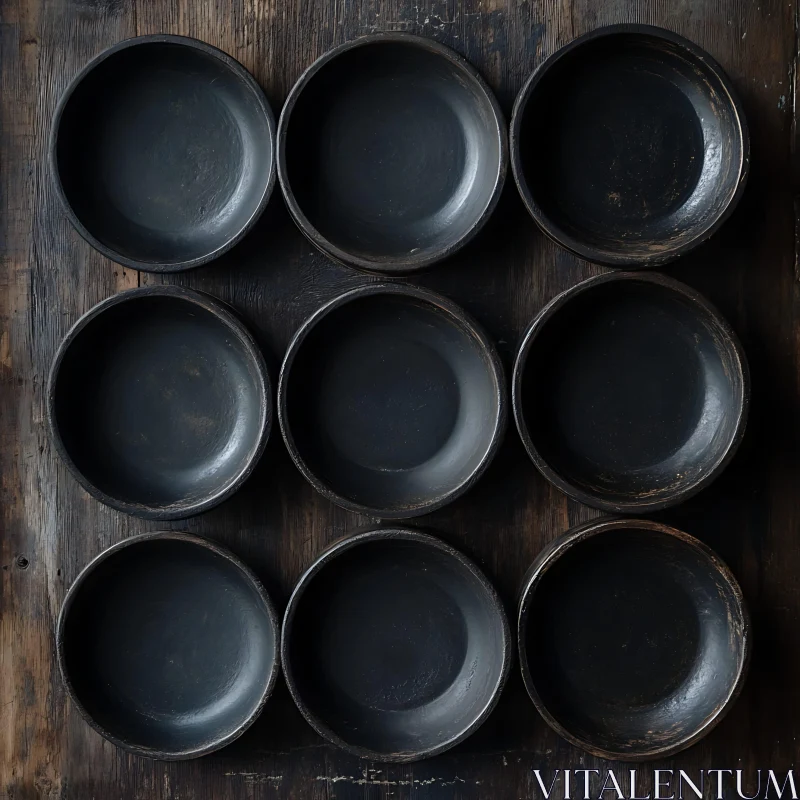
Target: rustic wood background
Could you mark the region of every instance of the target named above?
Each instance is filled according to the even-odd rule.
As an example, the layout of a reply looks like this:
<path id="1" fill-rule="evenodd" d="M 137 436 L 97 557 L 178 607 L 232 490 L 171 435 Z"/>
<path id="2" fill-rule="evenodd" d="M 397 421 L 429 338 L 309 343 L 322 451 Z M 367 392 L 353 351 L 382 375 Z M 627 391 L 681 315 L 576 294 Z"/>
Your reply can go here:
<path id="1" fill-rule="evenodd" d="M 277 114 L 290 87 L 308 63 L 337 43 L 367 32 L 398 29 L 432 37 L 462 52 L 486 76 L 507 115 L 527 73 L 558 47 L 594 27 L 621 21 L 651 22 L 675 30 L 707 49 L 730 75 L 744 103 L 752 134 L 751 179 L 737 212 L 712 241 L 665 271 L 706 293 L 725 313 L 745 343 L 754 383 L 751 419 L 743 447 L 723 477 L 700 496 L 659 518 L 694 534 L 720 552 L 740 579 L 752 611 L 755 649 L 750 677 L 734 710 L 708 738 L 676 758 L 651 767 L 747 769 L 788 769 L 800 756 L 795 722 L 800 716 L 800 411 L 798 364 L 800 333 L 794 162 L 798 8 L 787 0 L 415 0 L 0 0 L 0 688 L 0 797 L 145 800 L 238 798 L 533 798 L 532 768 L 607 767 L 563 742 L 543 723 L 528 700 L 516 669 L 495 713 L 477 734 L 448 754 L 409 767 L 363 763 L 324 744 L 296 712 L 281 680 L 261 719 L 234 746 L 194 762 L 164 764 L 127 755 L 105 742 L 81 721 L 64 696 L 54 659 L 53 628 L 63 594 L 84 564 L 104 548 L 132 534 L 168 526 L 132 519 L 104 507 L 84 493 L 56 458 L 45 425 L 45 388 L 50 359 L 67 328 L 92 305 L 117 291 L 162 280 L 113 265 L 83 242 L 61 214 L 48 172 L 45 141 L 58 97 L 77 70 L 107 46 L 136 34 L 167 32 L 198 37 L 235 56 L 257 77 Z M 535 229 L 509 177 L 503 199 L 486 229 L 454 260 L 413 281 L 447 294 L 468 309 L 494 337 L 509 370 L 518 337 L 531 317 L 556 293 L 601 270 L 558 249 Z M 310 312 L 334 294 L 368 279 L 324 259 L 294 229 L 277 188 L 263 219 L 243 243 L 214 264 L 166 280 L 214 293 L 239 308 L 261 339 L 274 378 L 291 333 Z M 220 540 L 253 566 L 281 607 L 300 572 L 328 542 L 368 521 L 325 503 L 299 476 L 275 431 L 260 466 L 243 490 L 221 508 L 171 527 Z M 512 425 L 499 456 L 475 489 L 446 509 L 417 521 L 475 558 L 499 588 L 511 616 L 522 573 L 543 545 L 571 525 L 597 515 L 550 488 L 529 462 Z"/>

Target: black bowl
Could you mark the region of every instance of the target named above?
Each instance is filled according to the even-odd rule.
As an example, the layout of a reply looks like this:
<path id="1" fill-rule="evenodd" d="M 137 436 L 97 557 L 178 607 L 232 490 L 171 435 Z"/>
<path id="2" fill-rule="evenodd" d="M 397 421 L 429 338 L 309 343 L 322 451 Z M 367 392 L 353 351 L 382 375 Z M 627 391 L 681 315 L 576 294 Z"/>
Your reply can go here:
<path id="1" fill-rule="evenodd" d="M 230 552 L 206 540 L 180 533 L 163 532 L 139 535 L 107 549 L 82 571 L 65 598 L 57 626 L 57 650 L 59 665 L 67 691 L 85 720 L 106 739 L 136 754 L 156 759 L 175 760 L 197 757 L 227 745 L 245 731 L 261 712 L 279 673 L 279 625 L 273 606 L 257 578 Z"/>
<path id="2" fill-rule="evenodd" d="M 261 352 L 241 322 L 223 304 L 204 294 L 176 287 L 155 286 L 123 292 L 96 305 L 73 326 L 60 346 L 51 369 L 48 392 L 48 417 L 56 449 L 83 487 L 102 502 L 128 513 L 152 519 L 178 519 L 202 512 L 225 500 L 245 481 L 264 449 L 271 425 L 270 384 Z"/>
<path id="3" fill-rule="evenodd" d="M 507 159 L 506 126 L 495 98 L 475 69 L 458 54 L 429 39 L 397 33 L 366 36 L 332 49 L 306 70 L 292 90 L 282 111 L 278 131 L 278 174 L 288 207 L 301 230 L 325 254 L 352 267 L 387 273 L 409 272 L 424 268 L 452 254 L 474 236 L 494 209 L 504 182 Z"/>
<path id="4" fill-rule="evenodd" d="M 744 189 L 749 159 L 749 142 L 745 117 L 728 78 L 709 55 L 684 38 L 665 30 L 645 25 L 618 25 L 591 31 L 555 53 L 531 75 L 515 102 L 511 128 L 511 156 L 513 172 L 525 205 L 542 230 L 559 244 L 588 260 L 614 267 L 653 267 L 678 257 L 711 236 L 731 213 Z"/>
<path id="5" fill-rule="evenodd" d="M 545 477 L 576 500 L 605 510 L 630 513 L 657 510 L 682 501 L 706 486 L 722 471 L 734 454 L 744 433 L 749 399 L 749 379 L 745 356 L 733 331 L 715 309 L 698 293 L 686 286 L 656 273 L 609 273 L 581 283 L 551 301 L 526 331 L 515 363 L 513 379 L 513 404 L 517 426 L 530 457 Z"/>
<path id="6" fill-rule="evenodd" d="M 748 616 L 737 580 L 713 551 L 687 534 L 652 521 L 604 519 L 576 527 L 559 538 L 541 553 L 525 578 L 518 616 L 518 642 L 523 679 L 534 704 L 547 722 L 568 741 L 600 757 L 622 761 L 666 758 L 695 743 L 719 722 L 738 696 L 746 674 L 750 649 Z"/>
<path id="7" fill-rule="evenodd" d="M 356 535 L 330 546 L 302 576 L 292 595 L 284 617 L 281 648 L 287 684 L 302 714 L 321 736 L 357 756 L 388 762 L 407 762 L 438 754 L 466 738 L 486 719 L 497 702 L 511 663 L 511 637 L 504 610 L 492 586 L 475 566 L 459 552 L 434 537 L 410 530 L 382 529 Z"/>
<path id="8" fill-rule="evenodd" d="M 374 284 L 348 291 L 321 308 L 302 325 L 289 346 L 281 371 L 278 392 L 278 413 L 284 439 L 295 464 L 319 492 L 348 510 L 384 518 L 404 518 L 426 513 L 453 500 L 467 490 L 484 471 L 499 446 L 505 426 L 505 388 L 502 367 L 493 345 L 473 320 L 448 299 L 411 286 Z"/>
<path id="9" fill-rule="evenodd" d="M 195 267 L 216 258 L 242 238 L 262 213 L 274 186 L 274 117 L 258 84 L 238 62 L 217 49 L 193 39 L 158 34 L 122 41 L 93 59 L 68 86 L 56 109 L 50 140 L 50 161 L 57 192 L 71 223 L 91 245 L 116 262 L 142 271 L 171 272 Z"/>

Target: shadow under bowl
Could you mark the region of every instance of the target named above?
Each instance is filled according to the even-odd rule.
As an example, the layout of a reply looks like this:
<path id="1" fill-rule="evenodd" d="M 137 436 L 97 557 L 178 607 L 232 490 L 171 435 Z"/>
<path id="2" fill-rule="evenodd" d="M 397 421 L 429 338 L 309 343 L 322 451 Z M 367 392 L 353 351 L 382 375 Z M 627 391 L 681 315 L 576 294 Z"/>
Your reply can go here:
<path id="1" fill-rule="evenodd" d="M 270 385 L 262 355 L 246 328 L 224 305 L 209 296 L 177 287 L 160 286 L 135 289 L 112 297 L 94 307 L 70 330 L 60 347 L 51 370 L 48 397 L 49 422 L 57 450 L 81 485 L 100 501 L 133 515 L 156 519 L 176 519 L 191 516 L 220 503 L 242 485 L 263 451 L 271 425 Z"/>
<path id="2" fill-rule="evenodd" d="M 578 284 L 547 305 L 526 331 L 516 360 L 513 379 L 513 404 L 518 430 L 535 465 L 552 484 L 579 501 L 604 510 L 629 513 L 651 511 L 679 503 L 709 484 L 730 461 L 744 433 L 749 397 L 749 377 L 744 354 L 733 331 L 715 309 L 691 288 L 658 274 L 609 273 Z"/>
<path id="3" fill-rule="evenodd" d="M 95 730 L 118 746 L 147 758 L 174 760 L 197 757 L 220 748 L 237 738 L 258 716 L 272 690 L 279 670 L 279 627 L 273 606 L 255 576 L 229 552 L 199 537 L 165 532 L 133 537 L 105 551 L 85 568 L 67 594 L 58 622 L 57 645 L 59 664 L 66 688 L 84 718 Z"/>
<path id="4" fill-rule="evenodd" d="M 461 308 L 442 297 L 411 286 L 371 284 L 345 293 L 316 312 L 299 330 L 289 347 L 282 369 L 278 392 L 278 409 L 283 436 L 295 464 L 318 491 L 349 510 L 384 518 L 412 517 L 438 508 L 465 492 L 480 476 L 498 449 L 505 426 L 505 391 L 502 367 L 493 345 Z"/>
<path id="5" fill-rule="evenodd" d="M 238 62 L 210 45 L 185 37 L 157 35 L 130 39 L 117 44 L 89 63 L 70 84 L 56 110 L 50 141 L 51 168 L 61 202 L 75 228 L 90 244 L 115 262 L 140 270 L 168 273 L 194 267 L 214 259 L 235 244 L 257 220 L 269 199 L 275 180 L 274 155 L 275 122 L 260 86 Z"/>
<path id="6" fill-rule="evenodd" d="M 450 748 L 467 737 L 488 717 L 499 696 L 511 662 L 511 637 L 504 611 L 493 588 L 475 566 L 461 554 L 434 537 L 408 530 L 382 529 L 356 535 L 332 545 L 302 576 L 287 606 L 282 633 L 282 658 L 289 690 L 302 713 L 320 735 L 357 756 L 385 762 L 407 762 L 431 756 Z"/>
<path id="7" fill-rule="evenodd" d="M 518 617 L 518 642 L 524 682 L 532 700 L 548 724 L 571 743 L 601 758 L 626 761 L 669 757 L 696 742 L 718 723 L 737 697 L 746 674 L 750 649 L 748 616 L 737 581 L 722 561 L 707 547 L 689 535 L 650 520 L 601 520 L 574 528 L 550 545 L 537 559 L 525 579 Z"/>
<path id="8" fill-rule="evenodd" d="M 431 40 L 405 34 L 376 34 L 345 43 L 322 56 L 305 72 L 290 93 L 280 119 L 278 137 L 278 173 L 291 215 L 312 243 L 329 256 L 350 266 L 376 272 L 405 273 L 427 267 L 458 250 L 481 228 L 495 206 L 505 178 L 507 158 L 507 129 L 497 102 L 477 71 L 457 53 Z"/>
<path id="9" fill-rule="evenodd" d="M 711 236 L 733 210 L 743 190 L 749 164 L 749 140 L 743 111 L 728 78 L 716 62 L 698 46 L 668 31 L 647 25 L 618 25 L 590 32 L 555 53 L 534 72 L 516 99 L 511 126 L 511 158 L 514 175 L 525 205 L 541 229 L 559 244 L 585 259 L 614 267 L 653 267 L 678 257 Z"/>

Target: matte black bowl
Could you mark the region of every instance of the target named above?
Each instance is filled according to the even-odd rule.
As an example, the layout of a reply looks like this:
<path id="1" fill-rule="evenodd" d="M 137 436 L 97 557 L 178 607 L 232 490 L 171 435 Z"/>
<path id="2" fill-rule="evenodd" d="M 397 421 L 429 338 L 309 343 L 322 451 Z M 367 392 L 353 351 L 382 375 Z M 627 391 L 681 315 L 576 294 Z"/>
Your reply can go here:
<path id="1" fill-rule="evenodd" d="M 430 39 L 398 33 L 385 33 L 362 37 L 335 48 L 316 61 L 295 84 L 282 111 L 278 131 L 278 173 L 285 199 L 298 226 L 321 251 L 344 264 L 370 271 L 400 273 L 422 269 L 454 253 L 478 232 L 496 205 L 505 177 L 507 158 L 507 129 L 497 102 L 477 71 L 458 54 Z"/>
<path id="2" fill-rule="evenodd" d="M 483 472 L 499 447 L 505 426 L 506 409 L 504 375 L 495 348 L 473 320 L 447 298 L 411 286 L 372 284 L 346 292 L 318 310 L 302 325 L 289 346 L 281 371 L 278 392 L 278 413 L 284 440 L 295 464 L 319 492 L 348 510 L 384 518 L 404 518 L 426 513 L 449 502 L 467 490 Z"/>
<path id="3" fill-rule="evenodd" d="M 683 750 L 704 736 L 721 720 L 738 695 L 746 674 L 750 649 L 748 616 L 737 580 L 713 551 L 687 534 L 652 521 L 604 519 L 573 528 L 546 548 L 535 561 L 524 581 L 518 620 L 518 642 L 523 679 L 531 698 L 544 719 L 568 741 L 600 757 L 622 761 L 664 758 Z"/>
<path id="4" fill-rule="evenodd" d="M 262 355 L 246 328 L 228 308 L 209 296 L 177 287 L 155 286 L 123 292 L 98 304 L 76 323 L 62 342 L 51 369 L 48 392 L 48 418 L 56 449 L 83 487 L 102 502 L 125 512 L 152 519 L 178 519 L 202 512 L 225 500 L 245 481 L 262 453 L 270 430 L 272 410 L 270 384 Z"/>
<path id="5" fill-rule="evenodd" d="M 439 539 L 411 530 L 381 529 L 355 535 L 329 547 L 302 576 L 292 595 L 284 617 L 281 647 L 287 685 L 301 712 L 318 733 L 340 747 L 360 757 L 387 762 L 407 762 L 438 754 L 468 737 L 486 719 L 497 702 L 511 663 L 511 637 L 506 616 L 494 589 L 473 563 Z"/>
<path id="6" fill-rule="evenodd" d="M 116 44 L 89 63 L 68 86 L 56 109 L 50 140 L 50 161 L 57 192 L 71 223 L 92 246 L 116 262 L 142 271 L 172 272 L 198 266 L 222 254 L 243 237 L 264 210 L 274 184 L 274 118 L 261 89 L 247 71 L 231 57 L 213 47 L 192 39 L 161 34 L 130 39 Z"/>
<path id="7" fill-rule="evenodd" d="M 57 627 L 57 650 L 59 665 L 67 691 L 85 720 L 105 738 L 129 751 L 150 758 L 173 760 L 197 757 L 227 745 L 247 729 L 261 712 L 279 673 L 279 628 L 274 608 L 257 578 L 231 553 L 210 541 L 180 533 L 163 532 L 139 535 L 107 549 L 82 571 L 64 600 Z"/>
<path id="8" fill-rule="evenodd" d="M 588 260 L 614 267 L 653 267 L 678 257 L 711 236 L 731 213 L 744 189 L 749 160 L 749 141 L 744 114 L 727 76 L 707 53 L 680 36 L 659 28 L 642 25 L 618 25 L 589 32 L 555 53 L 531 75 L 515 102 L 511 126 L 511 159 L 514 176 L 526 207 L 543 231 L 559 244 Z"/>
<path id="9" fill-rule="evenodd" d="M 513 405 L 518 430 L 534 464 L 551 483 L 575 499 L 604 510 L 630 513 L 656 510 L 678 503 L 707 486 L 731 460 L 744 434 L 749 400 L 749 376 L 744 352 L 729 325 L 704 298 L 688 286 L 654 273 L 610 273 L 585 281 L 557 297 L 543 309 L 525 333 L 513 371 Z"/>

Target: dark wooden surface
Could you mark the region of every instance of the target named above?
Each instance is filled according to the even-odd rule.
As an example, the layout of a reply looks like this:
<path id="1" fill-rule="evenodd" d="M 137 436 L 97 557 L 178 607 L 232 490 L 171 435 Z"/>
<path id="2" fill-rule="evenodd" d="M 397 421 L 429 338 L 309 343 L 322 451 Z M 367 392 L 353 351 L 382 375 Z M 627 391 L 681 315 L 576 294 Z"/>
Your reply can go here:
<path id="1" fill-rule="evenodd" d="M 706 740 L 660 766 L 677 768 L 786 769 L 797 761 L 800 708 L 800 399 L 800 299 L 796 274 L 793 164 L 796 7 L 790 0 L 465 0 L 461 2 L 394 0 L 3 0 L 0 4 L 0 483 L 0 797 L 148 800 L 226 798 L 514 798 L 534 796 L 533 768 L 606 767 L 562 742 L 541 720 L 526 697 L 516 667 L 496 712 L 475 736 L 448 754 L 409 767 L 362 763 L 325 745 L 301 719 L 281 682 L 260 721 L 230 749 L 197 761 L 166 765 L 126 755 L 100 739 L 68 705 L 55 667 L 52 631 L 62 596 L 83 565 L 103 548 L 136 532 L 165 527 L 125 517 L 91 500 L 56 460 L 45 426 L 44 396 L 48 367 L 59 340 L 81 313 L 117 290 L 162 280 L 112 265 L 78 238 L 58 209 L 45 160 L 47 130 L 58 96 L 79 68 L 102 49 L 127 36 L 164 31 L 200 37 L 237 57 L 263 85 L 276 112 L 301 70 L 326 49 L 355 35 L 377 30 L 405 30 L 431 36 L 465 54 L 487 78 L 507 115 L 527 72 L 557 47 L 600 24 L 623 21 L 652 22 L 675 30 L 706 48 L 726 68 L 742 98 L 753 135 L 750 185 L 737 212 L 712 241 L 665 271 L 704 292 L 721 308 L 742 338 L 751 362 L 754 389 L 751 421 L 742 449 L 722 479 L 687 504 L 658 517 L 701 538 L 723 555 L 741 582 L 753 615 L 754 657 L 743 695 L 729 716 Z M 481 235 L 456 258 L 413 282 L 444 292 L 477 317 L 495 339 L 508 368 L 518 337 L 531 316 L 557 292 L 600 270 L 563 252 L 537 232 L 509 181 L 497 212 Z M 237 306 L 260 337 L 274 374 L 291 334 L 307 314 L 338 291 L 367 279 L 319 256 L 294 228 L 277 191 L 263 219 L 241 245 L 214 264 L 167 280 L 212 292 Z M 292 465 L 278 435 L 273 435 L 262 463 L 244 489 L 223 507 L 172 528 L 204 534 L 225 544 L 252 565 L 282 607 L 297 576 L 326 543 L 369 521 L 335 508 L 315 494 Z M 475 489 L 451 506 L 417 521 L 475 558 L 497 585 L 511 615 L 521 575 L 543 545 L 572 524 L 597 515 L 554 491 L 535 471 L 511 427 L 499 456 Z"/>

